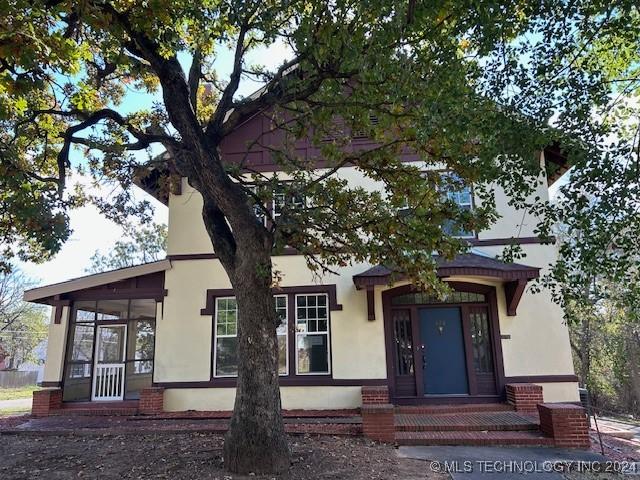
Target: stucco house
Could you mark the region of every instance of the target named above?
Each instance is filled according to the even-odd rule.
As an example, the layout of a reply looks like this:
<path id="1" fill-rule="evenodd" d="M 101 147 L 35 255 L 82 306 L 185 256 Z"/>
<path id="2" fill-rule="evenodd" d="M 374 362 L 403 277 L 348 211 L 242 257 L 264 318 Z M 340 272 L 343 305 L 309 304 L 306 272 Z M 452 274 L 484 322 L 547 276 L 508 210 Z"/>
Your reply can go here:
<path id="1" fill-rule="evenodd" d="M 390 271 L 380 265 L 355 264 L 319 278 L 308 269 L 303 257 L 290 250 L 272 260 L 284 277 L 274 294 L 282 323 L 277 332 L 280 346 L 280 386 L 284 410 L 326 410 L 357 409 L 381 396 L 383 402 L 396 406 L 502 404 L 518 395 L 517 385 L 535 386 L 535 402 L 578 402 L 578 383 L 573 368 L 568 333 L 560 307 L 552 302 L 549 292 L 533 293 L 527 288 L 557 257 L 556 247 L 537 238 L 533 232 L 538 220 L 509 206 L 507 196 L 496 187 L 496 203 L 501 218 L 488 231 L 460 233 L 469 241 L 469 251 L 451 261 L 439 261 L 438 275 L 455 290 L 444 302 L 416 290 L 405 280 L 390 284 Z M 156 163 L 138 185 L 161 200 L 169 209 L 168 255 L 165 260 L 35 288 L 25 293 L 25 300 L 53 306 L 43 385 L 61 389 L 63 406 L 78 402 L 135 404 L 142 392 L 152 391 L 164 412 L 232 411 L 234 398 L 236 311 L 234 292 L 206 234 L 201 215 L 202 197 L 182 178 L 166 196 L 157 185 L 165 171 Z M 277 171 L 268 151 L 254 145 L 247 154 L 249 141 L 270 129 L 268 119 L 257 115 L 226 138 L 222 155 L 226 162 L 248 161 L 254 170 Z M 535 195 L 546 201 L 549 188 L 567 167 L 557 149 L 549 148 L 539 154 L 548 174 L 541 178 Z M 343 167 L 336 175 L 369 189 L 382 188 L 355 167 Z M 495 258 L 510 243 L 521 244 L 526 257 L 521 264 L 507 264 Z M 471 187 L 449 193 L 462 205 L 471 209 L 477 200 Z M 296 151 L 310 159 L 319 154 L 316 148 L 302 141 Z M 356 138 L 355 143 L 366 144 L 367 138 Z M 421 162 L 409 155 L 405 161 Z"/>

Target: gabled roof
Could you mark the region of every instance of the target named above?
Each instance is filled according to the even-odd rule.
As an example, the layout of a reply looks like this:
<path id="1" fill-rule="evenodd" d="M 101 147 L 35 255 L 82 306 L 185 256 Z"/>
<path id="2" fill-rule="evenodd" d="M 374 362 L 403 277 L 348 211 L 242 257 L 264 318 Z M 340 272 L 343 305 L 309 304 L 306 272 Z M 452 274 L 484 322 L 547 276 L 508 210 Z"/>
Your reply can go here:
<path id="1" fill-rule="evenodd" d="M 31 289 L 24 292 L 24 300 L 30 302 L 40 302 L 48 298 L 79 290 L 91 288 L 124 280 L 131 278 L 155 273 L 167 270 L 171 268 L 171 264 L 169 260 L 165 259 L 159 261 L 151 262 L 131 267 L 123 268 L 76 278 L 62 282 Z"/>
<path id="2" fill-rule="evenodd" d="M 481 276 L 498 278 L 505 281 L 529 280 L 539 277 L 539 268 L 515 263 L 508 263 L 489 257 L 472 253 L 458 255 L 451 261 L 435 255 L 438 277 L 461 276 Z M 359 289 L 379 285 L 388 285 L 394 274 L 401 278 L 403 273 L 384 266 L 375 266 L 363 272 L 353 276 L 354 285 Z"/>

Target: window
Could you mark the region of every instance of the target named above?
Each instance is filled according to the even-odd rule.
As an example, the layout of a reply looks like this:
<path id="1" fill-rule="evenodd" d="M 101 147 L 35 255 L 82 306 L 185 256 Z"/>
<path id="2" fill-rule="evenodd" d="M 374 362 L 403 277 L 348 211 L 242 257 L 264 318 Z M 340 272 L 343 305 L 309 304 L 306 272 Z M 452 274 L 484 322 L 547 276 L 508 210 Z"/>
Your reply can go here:
<path id="1" fill-rule="evenodd" d="M 237 303 L 235 297 L 220 297 L 216 299 L 215 322 L 215 343 L 214 366 L 215 377 L 233 377 L 237 375 Z M 286 295 L 276 295 L 274 299 L 277 318 L 281 321 L 276 329 L 278 345 L 279 375 L 288 375 L 288 303 Z"/>
<path id="2" fill-rule="evenodd" d="M 220 377 L 227 377 L 237 375 L 237 304 L 234 297 L 216 298 L 216 326 L 215 330 L 216 344 L 216 352 L 214 361 L 215 365 L 215 376 Z"/>
<path id="3" fill-rule="evenodd" d="M 486 302 L 486 296 L 480 293 L 459 291 L 452 291 L 446 295 L 443 299 L 425 292 L 413 292 L 393 297 L 391 301 L 392 305 L 426 304 L 451 303 L 482 303 Z"/>
<path id="4" fill-rule="evenodd" d="M 296 296 L 296 372 L 301 375 L 312 374 L 329 374 L 329 335 L 328 298 L 327 294 L 306 294 Z"/>
<path id="5" fill-rule="evenodd" d="M 472 190 L 470 186 L 463 183 L 461 179 L 451 172 L 441 174 L 442 183 L 440 189 L 447 200 L 454 202 L 461 210 L 467 211 L 471 211 L 473 207 Z M 456 237 L 468 238 L 476 236 L 473 231 L 465 231 L 459 225 L 455 225 L 453 221 L 446 221 L 442 229 L 449 235 Z"/>
<path id="6" fill-rule="evenodd" d="M 272 215 L 274 220 L 281 216 L 285 207 L 292 209 L 297 209 L 304 208 L 305 204 L 305 201 L 304 197 L 285 192 L 284 187 L 276 188 L 273 195 L 272 208 Z"/>
<path id="7" fill-rule="evenodd" d="M 277 317 L 280 321 L 276 331 L 277 333 L 278 348 L 279 368 L 279 375 L 288 375 L 288 303 L 286 295 L 279 295 L 274 297 Z"/>

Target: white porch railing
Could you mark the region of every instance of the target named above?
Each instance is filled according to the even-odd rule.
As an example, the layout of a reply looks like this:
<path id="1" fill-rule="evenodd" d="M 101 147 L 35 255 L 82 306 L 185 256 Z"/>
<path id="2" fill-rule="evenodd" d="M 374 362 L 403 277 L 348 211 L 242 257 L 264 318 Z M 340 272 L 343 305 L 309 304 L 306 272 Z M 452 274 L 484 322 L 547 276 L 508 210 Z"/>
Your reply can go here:
<path id="1" fill-rule="evenodd" d="M 123 400 L 124 396 L 124 389 L 125 367 L 125 363 L 118 363 L 116 364 L 97 364 L 95 368 L 93 393 L 92 400 Z"/>

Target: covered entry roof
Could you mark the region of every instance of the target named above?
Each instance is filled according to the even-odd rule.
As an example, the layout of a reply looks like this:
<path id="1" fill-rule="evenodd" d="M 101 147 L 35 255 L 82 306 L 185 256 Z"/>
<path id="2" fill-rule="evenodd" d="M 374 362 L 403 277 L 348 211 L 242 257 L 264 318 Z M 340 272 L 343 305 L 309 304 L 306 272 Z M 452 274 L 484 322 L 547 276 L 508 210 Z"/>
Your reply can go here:
<path id="1" fill-rule="evenodd" d="M 472 253 L 458 255 L 452 260 L 447 260 L 439 256 L 435 256 L 437 267 L 437 275 L 441 278 L 456 276 L 470 276 L 493 277 L 503 281 L 507 306 L 507 313 L 511 316 L 516 315 L 516 310 L 526 285 L 528 281 L 539 277 L 540 268 L 514 263 L 508 263 L 489 257 Z M 357 289 L 365 289 L 372 294 L 374 285 L 389 285 L 394 279 L 401 279 L 403 276 L 402 272 L 383 266 L 375 266 L 363 272 L 353 276 L 353 282 Z"/>
<path id="2" fill-rule="evenodd" d="M 442 278 L 452 276 L 476 276 L 493 277 L 507 281 L 513 281 L 522 280 L 527 281 L 539 277 L 539 268 L 515 263 L 508 263 L 492 258 L 472 253 L 458 255 L 452 260 L 447 260 L 435 255 L 438 276 Z M 396 277 L 402 277 L 402 273 L 383 266 L 375 266 L 365 271 L 352 277 L 355 285 L 358 289 L 376 285 L 388 285 L 394 273 Z"/>

